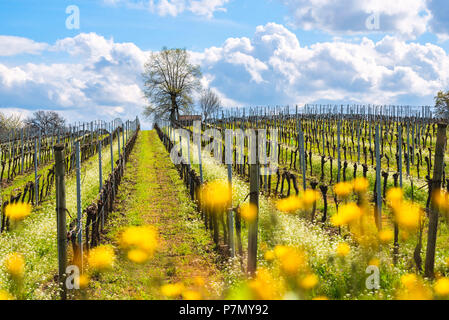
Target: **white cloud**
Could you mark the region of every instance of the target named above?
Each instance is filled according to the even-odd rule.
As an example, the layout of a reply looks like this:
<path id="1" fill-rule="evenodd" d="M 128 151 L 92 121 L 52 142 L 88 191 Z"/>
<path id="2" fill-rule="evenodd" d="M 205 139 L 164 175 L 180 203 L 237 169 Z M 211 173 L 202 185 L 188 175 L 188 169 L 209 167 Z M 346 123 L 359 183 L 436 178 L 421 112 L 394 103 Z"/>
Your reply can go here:
<path id="1" fill-rule="evenodd" d="M 44 43 L 40 43 L 26 38 L 21 37 L 0 35 L 0 56 L 12 56 L 20 54 L 37 54 L 41 52 L 46 49 L 48 45 Z"/>
<path id="2" fill-rule="evenodd" d="M 222 7 L 230 1 L 228 0 L 193 0 L 191 1 L 190 2 L 189 9 L 192 13 L 209 18 L 212 18 L 215 11 L 216 12 L 217 11 L 226 12 L 226 8 Z"/>
<path id="3" fill-rule="evenodd" d="M 230 0 L 102 0 L 107 5 L 117 6 L 121 4 L 133 9 L 144 9 L 162 16 L 170 16 L 175 17 L 184 12 L 190 12 L 196 15 L 208 18 L 212 18 L 215 12 L 226 12 L 226 8 L 224 7 Z"/>
<path id="4" fill-rule="evenodd" d="M 306 30 L 319 29 L 334 34 L 349 34 L 358 33 L 365 34 L 373 32 L 382 32 L 393 33 L 397 36 L 409 38 L 414 38 L 424 33 L 427 29 L 427 24 L 431 16 L 427 7 L 427 0 L 366 0 L 362 1 L 356 0 L 345 0 L 341 1 L 327 0 L 280 0 L 289 7 L 292 23 L 295 25 Z M 367 27 L 366 20 L 374 13 L 379 14 L 379 30 L 372 30 Z"/>
<path id="5" fill-rule="evenodd" d="M 68 55 L 70 63 L 61 63 L 39 64 L 29 63 L 11 67 L 0 63 L 0 108 L 19 108 L 31 110 L 40 109 L 54 109 L 70 114 L 78 114 L 79 118 L 75 120 L 110 117 L 133 117 L 141 114 L 145 102 L 142 96 L 140 75 L 143 70 L 144 63 L 149 54 L 131 43 L 116 43 L 111 39 L 107 39 L 94 33 L 58 40 L 53 46 L 47 45 L 48 49 L 61 56 Z"/>
<path id="6" fill-rule="evenodd" d="M 317 43 L 309 47 L 302 47 L 294 34 L 281 25 L 270 23 L 258 27 L 252 40 L 245 38 L 227 40 L 222 47 L 214 47 L 191 55 L 195 62 L 201 64 L 205 76 L 209 77 L 208 85 L 218 89 L 224 95 L 248 105 L 298 104 L 318 102 L 351 102 L 376 104 L 405 103 L 414 104 L 431 103 L 436 91 L 449 87 L 449 56 L 441 47 L 431 44 L 408 43 L 396 37 L 388 36 L 377 42 L 364 38 L 357 42 L 351 43 L 340 41 Z"/>

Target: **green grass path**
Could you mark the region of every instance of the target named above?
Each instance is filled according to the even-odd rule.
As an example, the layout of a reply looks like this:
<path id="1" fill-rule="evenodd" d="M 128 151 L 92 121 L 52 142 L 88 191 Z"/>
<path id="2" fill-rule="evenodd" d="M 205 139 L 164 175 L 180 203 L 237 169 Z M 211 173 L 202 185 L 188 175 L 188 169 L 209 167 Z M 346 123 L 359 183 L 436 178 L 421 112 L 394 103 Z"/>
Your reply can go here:
<path id="1" fill-rule="evenodd" d="M 115 212 L 110 216 L 107 227 L 107 233 L 103 242 L 108 242 L 116 246 L 117 235 L 125 227 L 131 225 L 152 225 L 158 228 L 160 239 L 159 250 L 151 261 L 144 265 L 137 265 L 127 260 L 123 252 L 118 256 L 113 271 L 102 274 L 91 281 L 87 294 L 90 299 L 164 299 L 160 292 L 160 285 L 168 283 L 183 282 L 187 288 L 193 284 L 194 278 L 198 276 L 207 280 L 208 293 L 204 298 L 212 299 L 220 297 L 223 279 L 216 265 L 217 257 L 213 250 L 210 235 L 204 229 L 184 186 L 163 145 L 154 131 L 143 131 L 139 135 L 127 166 L 124 177 L 120 186 L 115 206 Z"/>

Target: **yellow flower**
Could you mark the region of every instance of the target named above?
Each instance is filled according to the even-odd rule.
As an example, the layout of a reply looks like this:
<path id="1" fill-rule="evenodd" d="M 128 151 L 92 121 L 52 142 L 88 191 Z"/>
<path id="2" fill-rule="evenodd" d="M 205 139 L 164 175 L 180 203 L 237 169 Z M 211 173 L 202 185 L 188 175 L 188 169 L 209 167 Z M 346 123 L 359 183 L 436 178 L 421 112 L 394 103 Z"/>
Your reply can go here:
<path id="1" fill-rule="evenodd" d="M 148 258 L 152 257 L 157 247 L 158 239 L 158 234 L 156 229 L 152 226 L 133 226 L 127 228 L 122 232 L 120 240 L 120 244 L 123 248 L 128 249 L 139 249 L 147 254 Z"/>
<path id="2" fill-rule="evenodd" d="M 9 300 L 14 300 L 14 297 L 11 295 L 6 291 L 0 290 L 0 301 Z"/>
<path id="3" fill-rule="evenodd" d="M 185 300 L 201 300 L 202 298 L 201 292 L 200 294 L 199 292 L 192 290 L 187 290 L 183 292 L 182 293 L 182 298 Z"/>
<path id="4" fill-rule="evenodd" d="M 386 198 L 390 205 L 390 206 L 394 208 L 394 207 L 398 206 L 402 203 L 403 199 L 403 190 L 400 188 L 392 188 L 390 189 L 389 189 L 386 195 Z"/>
<path id="5" fill-rule="evenodd" d="M 279 211 L 286 213 L 294 213 L 299 210 L 303 208 L 303 203 L 301 199 L 299 197 L 295 196 L 290 196 L 290 197 L 283 199 L 279 200 L 277 203 L 277 207 Z"/>
<path id="6" fill-rule="evenodd" d="M 257 272 L 256 278 L 248 282 L 248 286 L 251 290 L 255 300 L 276 300 L 280 299 L 283 293 L 284 289 L 282 283 L 278 280 L 273 278 L 269 271 L 261 267 Z"/>
<path id="7" fill-rule="evenodd" d="M 376 258 L 374 258 L 369 261 L 369 266 L 374 266 L 379 267 L 380 263 L 380 260 Z"/>
<path id="8" fill-rule="evenodd" d="M 133 249 L 129 251 L 128 252 L 127 256 L 129 260 L 135 263 L 141 264 L 145 263 L 148 259 L 149 257 L 147 252 L 140 249 Z"/>
<path id="9" fill-rule="evenodd" d="M 318 296 L 312 299 L 313 300 L 317 300 L 317 301 L 321 300 L 325 301 L 323 300 L 329 300 L 329 298 L 325 296 Z"/>
<path id="10" fill-rule="evenodd" d="M 5 210 L 5 214 L 10 220 L 15 221 L 19 221 L 23 220 L 30 215 L 32 208 L 31 210 L 31 206 L 27 203 L 13 203 L 6 206 Z"/>
<path id="11" fill-rule="evenodd" d="M 394 232 L 391 230 L 383 230 L 379 232 L 378 235 L 380 241 L 385 244 L 391 242 L 394 236 Z"/>
<path id="12" fill-rule="evenodd" d="M 411 288 L 417 284 L 418 283 L 418 279 L 416 275 L 414 274 L 406 274 L 401 277 L 401 283 L 407 288 Z"/>
<path id="13" fill-rule="evenodd" d="M 444 297 L 449 295 L 449 278 L 441 278 L 437 280 L 434 286 L 434 289 L 437 295 Z"/>
<path id="14" fill-rule="evenodd" d="M 363 212 L 361 208 L 354 203 L 348 203 L 350 204 L 343 205 L 339 208 L 338 212 L 336 215 L 332 216 L 331 221 L 334 226 L 341 226 L 352 223 L 353 222 L 362 216 Z"/>
<path id="15" fill-rule="evenodd" d="M 198 276 L 194 278 L 194 284 L 197 286 L 201 287 L 205 286 L 205 279 L 202 277 Z"/>
<path id="16" fill-rule="evenodd" d="M 224 209 L 229 206 L 231 200 L 232 192 L 229 182 L 225 181 L 216 180 L 216 181 L 211 182 L 204 185 L 201 190 L 200 195 L 203 205 L 212 210 L 220 210 Z"/>
<path id="17" fill-rule="evenodd" d="M 303 195 L 302 200 L 303 206 L 304 204 L 304 209 L 309 209 L 319 200 L 320 196 L 319 192 L 318 192 L 315 190 L 306 190 Z"/>
<path id="18" fill-rule="evenodd" d="M 399 226 L 404 229 L 410 231 L 415 231 L 419 227 L 422 215 L 422 211 L 420 207 L 414 204 L 410 203 L 404 203 L 395 207 L 394 211 L 395 215 L 395 219 Z"/>
<path id="19" fill-rule="evenodd" d="M 369 186 L 369 181 L 365 178 L 357 178 L 353 180 L 353 187 L 355 192 L 360 194 L 366 192 Z"/>
<path id="20" fill-rule="evenodd" d="M 84 289 L 88 287 L 90 281 L 90 277 L 86 274 L 81 274 L 83 275 L 80 275 L 79 279 L 79 283 L 80 289 Z"/>
<path id="21" fill-rule="evenodd" d="M 270 250 L 268 251 L 266 251 L 264 255 L 265 260 L 268 261 L 273 261 L 275 259 L 275 255 L 274 251 Z"/>
<path id="22" fill-rule="evenodd" d="M 174 284 L 168 284 L 164 285 L 161 287 L 161 291 L 163 295 L 169 298 L 174 298 L 179 297 L 182 293 L 184 289 L 184 285 L 181 283 L 176 283 Z"/>
<path id="23" fill-rule="evenodd" d="M 447 192 L 440 189 L 441 190 L 437 190 L 434 192 L 433 193 L 432 197 L 440 211 L 443 212 L 447 211 L 449 207 L 449 200 Z"/>
<path id="24" fill-rule="evenodd" d="M 305 256 L 303 252 L 295 249 L 293 248 L 288 248 L 286 253 L 282 254 L 279 258 L 281 269 L 287 274 L 292 276 L 297 274 L 301 269 L 305 267 L 306 259 L 305 261 Z"/>
<path id="25" fill-rule="evenodd" d="M 301 280 L 300 279 L 299 284 L 303 289 L 307 290 L 310 290 L 314 288 L 318 284 L 319 280 L 317 276 L 314 274 L 310 274 L 306 276 Z"/>
<path id="26" fill-rule="evenodd" d="M 346 243 L 341 243 L 339 244 L 338 245 L 336 251 L 337 256 L 342 257 L 346 257 L 350 252 L 350 246 Z"/>
<path id="27" fill-rule="evenodd" d="M 335 194 L 339 197 L 344 198 L 348 197 L 351 193 L 353 189 L 353 185 L 351 183 L 347 182 L 340 182 L 334 186 L 334 190 Z"/>
<path id="28" fill-rule="evenodd" d="M 95 270 L 99 271 L 103 271 L 108 270 L 112 268 L 115 257 L 113 248 L 111 246 L 103 245 L 90 250 L 88 257 L 88 262 L 89 266 Z"/>
<path id="29" fill-rule="evenodd" d="M 248 222 L 252 222 L 256 220 L 258 212 L 258 210 L 257 206 L 251 203 L 244 203 L 240 208 L 240 214 L 243 219 Z"/>
<path id="30" fill-rule="evenodd" d="M 277 245 L 274 249 L 274 254 L 275 252 L 276 257 L 280 258 L 289 252 L 289 248 L 286 246 L 281 245 Z"/>
<path id="31" fill-rule="evenodd" d="M 397 299 L 402 300 L 429 300 L 433 298 L 432 293 L 415 274 L 407 274 L 401 277 L 401 281 L 404 287 L 402 290 L 400 290 L 397 296 Z"/>
<path id="32" fill-rule="evenodd" d="M 14 278 L 21 278 L 24 276 L 25 270 L 25 261 L 21 253 L 12 253 L 7 256 L 7 257 L 5 261 L 5 267 L 8 273 Z"/>

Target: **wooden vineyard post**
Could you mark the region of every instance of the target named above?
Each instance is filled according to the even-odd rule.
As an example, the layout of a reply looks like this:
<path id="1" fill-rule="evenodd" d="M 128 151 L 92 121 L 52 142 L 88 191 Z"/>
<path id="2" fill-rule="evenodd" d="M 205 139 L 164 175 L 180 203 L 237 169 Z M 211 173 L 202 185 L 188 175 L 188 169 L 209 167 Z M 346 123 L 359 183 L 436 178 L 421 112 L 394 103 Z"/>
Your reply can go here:
<path id="1" fill-rule="evenodd" d="M 402 127 L 400 124 L 398 127 L 398 157 L 398 161 L 399 169 L 398 167 L 399 175 L 399 183 L 401 190 L 403 186 L 402 167 Z M 394 265 L 396 265 L 398 260 L 399 250 L 399 227 L 397 222 L 394 222 L 394 242 L 393 255 L 393 259 Z"/>
<path id="2" fill-rule="evenodd" d="M 195 130 L 197 135 L 195 140 L 196 140 L 198 156 L 198 160 L 200 177 L 200 183 L 202 186 L 203 182 L 203 171 L 202 162 L 201 145 L 202 141 L 201 134 L 201 123 L 202 122 L 198 121 L 196 122 L 195 123 Z"/>
<path id="3" fill-rule="evenodd" d="M 21 134 L 21 141 L 22 145 L 21 150 L 21 174 L 23 174 L 24 170 L 24 148 L 25 144 L 24 139 L 24 130 L 22 127 Z"/>
<path id="4" fill-rule="evenodd" d="M 67 242 L 66 219 L 66 197 L 65 188 L 64 155 L 64 145 L 54 145 L 55 161 L 55 173 L 56 195 L 57 232 L 57 237 L 59 276 L 58 280 L 61 287 L 61 299 L 66 301 L 67 293 L 66 283 L 65 279 L 66 275 L 67 253 Z"/>
<path id="5" fill-rule="evenodd" d="M 98 143 L 99 163 L 99 190 L 101 198 L 102 203 L 103 201 L 103 194 L 101 193 L 103 188 L 103 180 L 102 161 L 102 142 L 101 137 L 99 140 L 97 135 Z M 101 213 L 101 230 L 103 230 L 104 226 L 104 206 L 102 206 Z"/>
<path id="6" fill-rule="evenodd" d="M 301 122 L 299 119 L 297 119 L 298 131 L 299 147 L 301 168 L 302 172 L 303 189 L 305 192 L 306 188 L 306 176 L 305 157 L 304 138 Z"/>
<path id="7" fill-rule="evenodd" d="M 361 132 L 362 120 L 359 119 L 358 123 L 357 138 L 357 163 L 360 164 L 361 151 L 360 146 L 360 138 Z"/>
<path id="8" fill-rule="evenodd" d="M 337 121 L 337 141 L 338 159 L 338 164 L 337 179 L 337 183 L 339 183 L 341 178 L 340 174 L 341 168 L 341 136 L 340 138 L 341 132 L 341 121 L 339 118 Z"/>
<path id="9" fill-rule="evenodd" d="M 252 143 L 254 143 L 256 147 L 251 147 L 252 158 L 250 162 L 250 204 L 255 207 L 257 212 L 254 221 L 249 222 L 248 241 L 248 272 L 250 275 L 254 275 L 256 271 L 257 267 L 257 250 L 258 226 L 259 204 L 259 181 L 260 171 L 258 157 L 258 132 L 259 131 L 255 130 L 255 139 L 252 134 L 253 139 Z"/>
<path id="10" fill-rule="evenodd" d="M 40 165 L 41 159 L 41 130 L 39 130 L 38 141 L 38 156 L 39 154 L 37 164 Z"/>
<path id="11" fill-rule="evenodd" d="M 375 144 L 376 166 L 376 182 L 377 180 L 376 187 L 376 210 L 377 208 L 376 217 L 377 227 L 379 231 L 382 229 L 382 205 L 381 182 L 381 163 L 379 143 L 379 124 L 376 124 L 375 131 Z"/>
<path id="12" fill-rule="evenodd" d="M 111 128 L 109 136 L 110 140 L 110 145 L 111 163 L 111 175 L 115 174 L 114 173 L 114 162 L 113 145 L 113 133 L 112 128 Z M 112 186 L 112 198 L 114 198 L 115 189 L 114 184 L 114 179 L 111 180 Z"/>
<path id="13" fill-rule="evenodd" d="M 78 140 L 75 145 L 76 170 L 76 181 L 77 203 L 77 230 L 78 250 L 77 254 L 78 254 L 77 260 L 79 264 L 79 267 L 82 274 L 83 266 L 83 257 L 82 234 L 82 214 L 81 191 L 81 175 L 80 152 L 80 143 Z"/>
<path id="14" fill-rule="evenodd" d="M 232 166 L 233 158 L 232 160 L 233 150 L 233 130 L 226 130 L 225 135 L 225 153 L 226 151 L 225 157 L 227 168 L 228 179 L 230 196 L 230 201 L 228 211 L 227 213 L 228 217 L 228 235 L 229 239 L 228 242 L 230 250 L 231 257 L 235 256 L 234 228 L 234 216 L 232 206 Z"/>
<path id="15" fill-rule="evenodd" d="M 438 225 L 438 216 L 439 214 L 438 205 L 433 197 L 432 197 L 429 215 L 429 221 L 425 268 L 425 277 L 432 279 L 435 277 L 434 271 L 435 255 Z M 435 154 L 434 169 L 431 190 L 436 191 L 441 188 L 441 182 L 444 166 L 444 159 L 447 140 L 446 133 L 447 127 L 447 123 L 439 123 L 438 128 Z"/>
<path id="16" fill-rule="evenodd" d="M 35 178 L 35 205 L 37 206 L 39 203 L 39 187 L 38 168 L 38 142 L 36 138 L 35 141 L 35 147 L 34 160 Z"/>
<path id="17" fill-rule="evenodd" d="M 122 128 L 122 140 L 123 144 L 122 142 L 123 153 L 122 166 L 122 170 L 126 169 L 125 168 L 125 156 L 126 158 L 125 149 L 126 145 L 125 140 L 125 127 L 123 123 Z M 123 175 L 123 172 L 122 173 Z"/>

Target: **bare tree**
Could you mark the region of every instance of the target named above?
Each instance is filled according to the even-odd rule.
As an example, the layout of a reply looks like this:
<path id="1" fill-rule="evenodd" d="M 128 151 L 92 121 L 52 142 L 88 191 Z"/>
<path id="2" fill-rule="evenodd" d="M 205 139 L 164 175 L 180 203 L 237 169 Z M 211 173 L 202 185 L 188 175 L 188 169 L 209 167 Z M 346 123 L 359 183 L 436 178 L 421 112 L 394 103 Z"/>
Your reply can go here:
<path id="1" fill-rule="evenodd" d="M 149 105 L 145 108 L 144 115 L 148 118 L 163 119 L 168 117 L 173 124 L 179 119 L 179 111 L 188 112 L 191 110 L 193 102 L 191 94 L 200 88 L 200 84 L 199 79 L 201 75 L 199 66 L 192 65 L 189 61 L 189 55 L 185 49 L 171 49 L 163 48 L 161 52 L 152 53 L 148 61 L 145 65 L 145 70 L 143 74 L 145 98 L 149 100 Z"/>
<path id="2" fill-rule="evenodd" d="M 22 127 L 23 123 L 22 125 L 21 116 L 19 115 L 15 115 L 13 114 L 8 116 L 1 112 L 0 113 L 0 139 L 2 140 L 7 139 L 7 136 L 10 130 L 14 129 L 18 129 Z"/>
<path id="3" fill-rule="evenodd" d="M 40 130 L 42 134 L 47 135 L 56 134 L 57 131 L 64 128 L 66 120 L 56 112 L 52 111 L 37 111 L 33 113 L 33 116 L 28 118 L 24 121 L 26 125 L 36 130 Z"/>
<path id="4" fill-rule="evenodd" d="M 201 96 L 200 101 L 199 100 L 201 110 L 204 117 L 204 121 L 207 121 L 210 116 L 217 112 L 221 109 L 221 103 L 220 99 L 216 93 L 209 89 L 207 89 L 202 92 Z"/>
<path id="5" fill-rule="evenodd" d="M 447 92 L 440 91 L 435 98 L 435 103 L 436 115 L 437 117 L 442 119 L 449 120 L 449 91 Z"/>

